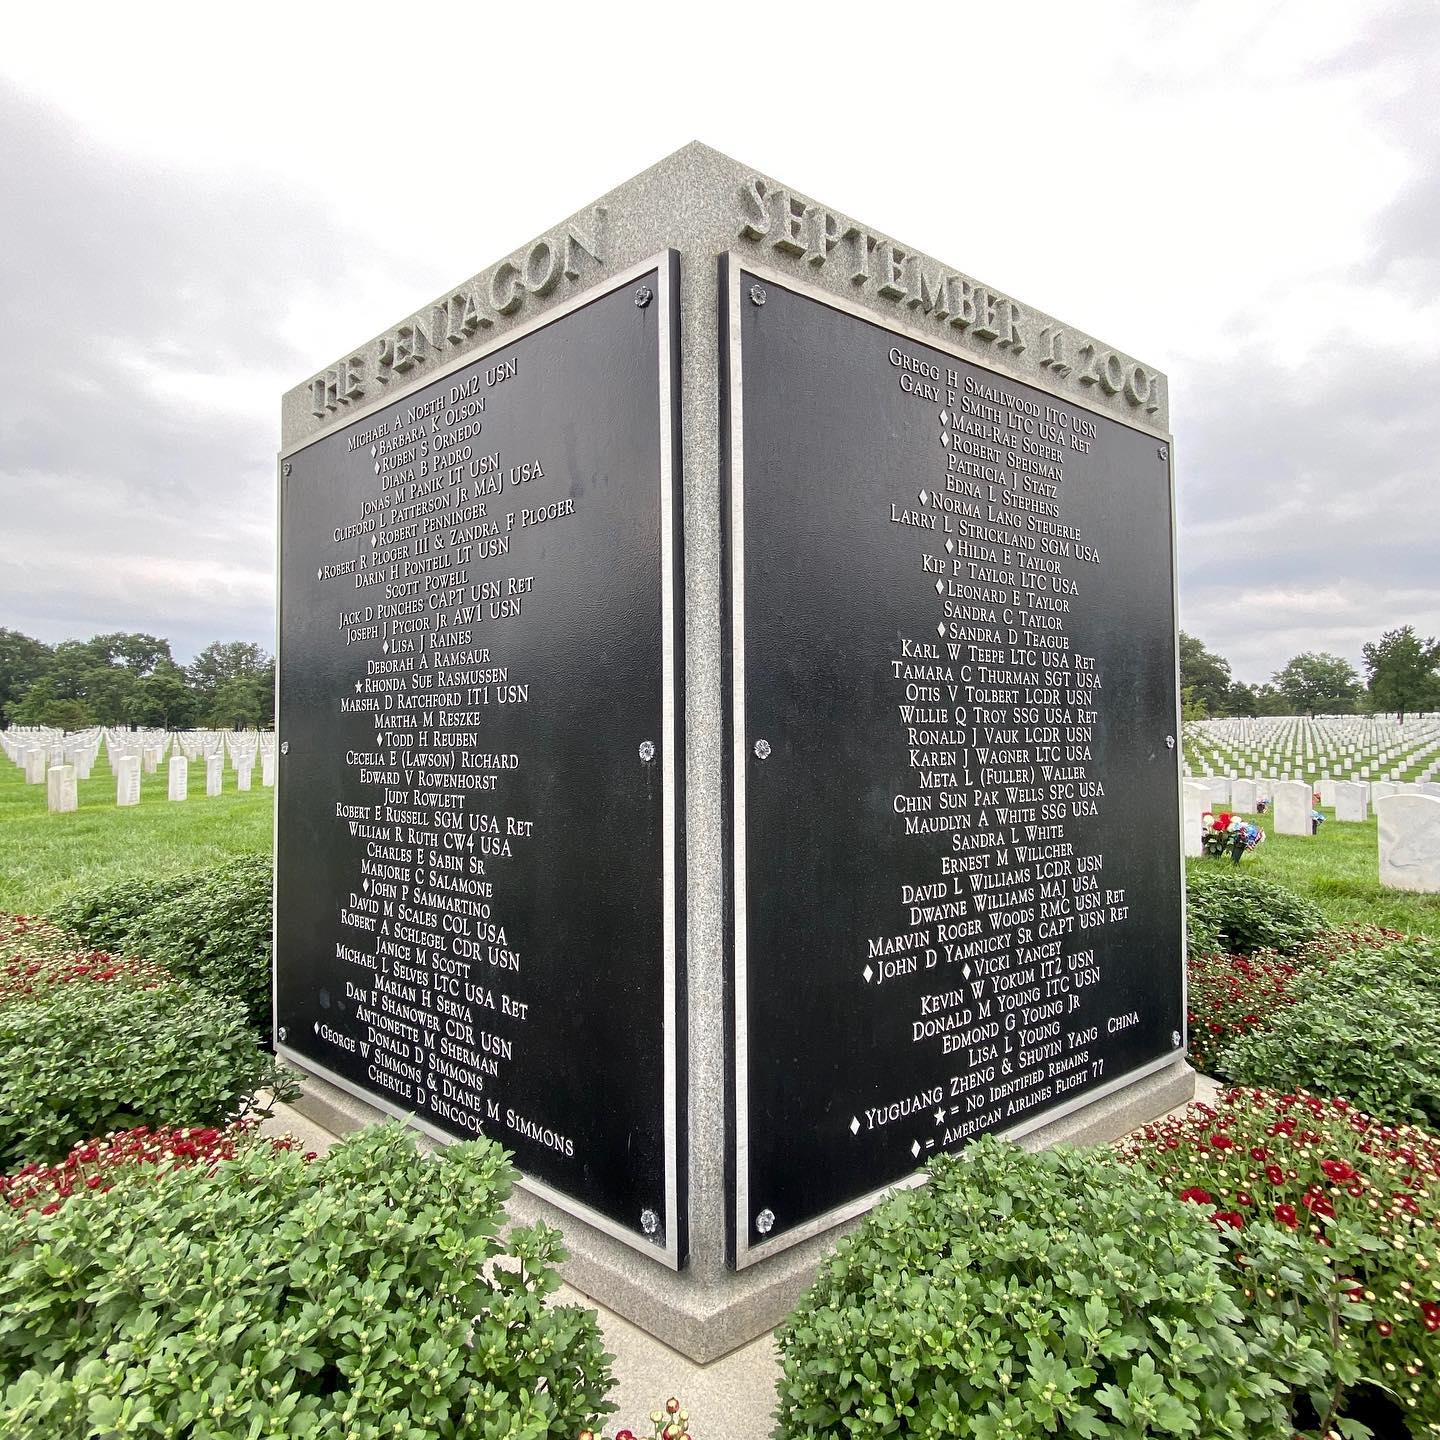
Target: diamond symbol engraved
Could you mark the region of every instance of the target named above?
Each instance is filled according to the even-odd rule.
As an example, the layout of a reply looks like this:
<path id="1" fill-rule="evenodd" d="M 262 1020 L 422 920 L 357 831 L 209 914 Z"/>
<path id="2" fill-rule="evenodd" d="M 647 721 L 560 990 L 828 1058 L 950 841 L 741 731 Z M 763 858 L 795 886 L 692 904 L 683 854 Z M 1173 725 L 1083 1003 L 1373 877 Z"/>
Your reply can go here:
<path id="1" fill-rule="evenodd" d="M 655 754 L 655 747 L 652 741 L 646 740 L 640 744 L 638 753 L 641 760 L 647 763 L 653 759 Z"/>
<path id="2" fill-rule="evenodd" d="M 317 1019 L 314 1023 L 312 1028 L 314 1033 L 318 1034 L 320 1029 L 320 1023 Z"/>
<path id="3" fill-rule="evenodd" d="M 946 431 L 942 433 L 941 440 L 942 445 L 948 448 L 951 442 L 950 433 Z"/>
<path id="4" fill-rule="evenodd" d="M 947 539 L 945 548 L 946 548 L 947 553 L 953 553 L 954 547 L 954 543 L 953 539 Z"/>
<path id="5" fill-rule="evenodd" d="M 858 1134 L 860 1127 L 860 1123 L 857 1117 L 852 1116 L 852 1120 L 849 1126 L 852 1135 Z"/>
<path id="6" fill-rule="evenodd" d="M 378 538 L 373 532 L 370 536 L 370 545 L 373 547 L 377 546 L 378 542 Z"/>
<path id="7" fill-rule="evenodd" d="M 771 754 L 771 747 L 768 741 L 762 738 L 756 741 L 754 747 L 754 752 L 757 757 L 763 761 Z"/>
<path id="8" fill-rule="evenodd" d="M 659 1217 L 653 1209 L 646 1208 L 642 1212 L 640 1220 L 642 1231 L 648 1236 L 652 1236 L 657 1233 L 659 1226 Z"/>
<path id="9" fill-rule="evenodd" d="M 920 1144 L 917 1140 L 912 1142 L 911 1152 L 914 1157 L 918 1157 L 921 1152 L 921 1148 Z"/>
<path id="10" fill-rule="evenodd" d="M 775 1215 L 770 1209 L 765 1208 L 756 1216 L 755 1227 L 762 1235 L 768 1235 L 774 1227 L 775 1221 Z"/>
<path id="11" fill-rule="evenodd" d="M 949 423 L 948 411 L 942 409 L 939 417 L 941 425 L 945 425 Z"/>
<path id="12" fill-rule="evenodd" d="M 919 493 L 919 502 L 923 505 L 928 503 L 928 492 L 923 488 Z"/>
<path id="13" fill-rule="evenodd" d="M 868 963 L 862 973 L 866 982 L 868 983 L 872 980 L 874 972 L 872 967 Z"/>
<path id="14" fill-rule="evenodd" d="M 377 461 L 373 467 L 374 472 L 377 476 L 380 472 L 380 468 Z"/>
<path id="15" fill-rule="evenodd" d="M 323 569 L 317 567 L 317 580 L 323 580 Z"/>
<path id="16" fill-rule="evenodd" d="M 939 635 L 943 637 L 946 633 L 946 628 L 944 622 L 942 622 L 937 624 L 936 628 Z"/>
<path id="17" fill-rule="evenodd" d="M 378 449 L 376 445 L 372 444 L 370 451 L 372 458 L 376 456 L 378 452 Z"/>
<path id="18" fill-rule="evenodd" d="M 971 967 L 968 961 L 963 965 L 963 972 L 964 976 L 967 980 L 971 977 L 972 971 Z"/>
<path id="19" fill-rule="evenodd" d="M 944 594 L 944 584 L 943 580 L 936 579 L 935 587 L 937 594 Z"/>

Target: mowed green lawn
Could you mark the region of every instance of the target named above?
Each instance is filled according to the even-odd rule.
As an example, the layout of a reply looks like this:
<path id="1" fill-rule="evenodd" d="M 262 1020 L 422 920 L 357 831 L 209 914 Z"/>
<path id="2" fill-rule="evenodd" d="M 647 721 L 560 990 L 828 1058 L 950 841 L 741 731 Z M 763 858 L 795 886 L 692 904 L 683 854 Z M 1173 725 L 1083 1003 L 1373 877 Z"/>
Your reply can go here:
<path id="1" fill-rule="evenodd" d="M 1373 817 L 1361 824 L 1336 822 L 1333 810 L 1321 810 L 1328 817 L 1314 838 L 1275 835 L 1273 814 L 1245 816 L 1265 830 L 1267 839 L 1241 863 L 1247 873 L 1283 884 L 1314 901 L 1335 928 L 1351 928 L 1369 924 L 1440 938 L 1440 894 L 1422 895 L 1381 888 L 1378 882 L 1377 824 Z M 1188 867 L 1230 866 L 1231 860 L 1202 858 L 1187 861 Z"/>
<path id="2" fill-rule="evenodd" d="M 25 785 L 22 771 L 0 753 L 0 912 L 43 913 L 70 892 L 128 878 L 143 878 L 211 864 L 239 854 L 271 851 L 274 791 L 261 788 L 257 762 L 251 792 L 240 793 L 227 761 L 221 796 L 205 797 L 203 764 L 191 763 L 187 801 L 168 802 L 167 761 L 152 775 L 142 775 L 140 806 L 117 808 L 115 786 L 103 750 L 88 780 L 79 783 L 79 809 L 73 813 L 49 814 L 44 785 Z"/>

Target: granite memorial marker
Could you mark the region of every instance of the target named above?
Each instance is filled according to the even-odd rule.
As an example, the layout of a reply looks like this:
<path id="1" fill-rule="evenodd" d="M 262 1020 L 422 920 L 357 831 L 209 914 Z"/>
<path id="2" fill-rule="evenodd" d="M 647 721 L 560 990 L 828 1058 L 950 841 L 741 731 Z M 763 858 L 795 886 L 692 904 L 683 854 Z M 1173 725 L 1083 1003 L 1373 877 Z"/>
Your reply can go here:
<path id="1" fill-rule="evenodd" d="M 285 395 L 280 476 L 276 1034 L 281 1055 L 306 1074 L 303 1108 L 345 1125 L 388 1110 L 441 1138 L 489 1134 L 513 1151 L 523 1179 L 511 1209 L 563 1224 L 576 1285 L 702 1361 L 760 1332 L 788 1310 L 835 1230 L 893 1185 L 915 1183 L 925 1158 L 991 1130 L 1052 1140 L 1109 1138 L 1187 1098 L 1171 480 L 1166 379 L 1151 367 L 702 146 L 692 144 L 324 369 Z"/>

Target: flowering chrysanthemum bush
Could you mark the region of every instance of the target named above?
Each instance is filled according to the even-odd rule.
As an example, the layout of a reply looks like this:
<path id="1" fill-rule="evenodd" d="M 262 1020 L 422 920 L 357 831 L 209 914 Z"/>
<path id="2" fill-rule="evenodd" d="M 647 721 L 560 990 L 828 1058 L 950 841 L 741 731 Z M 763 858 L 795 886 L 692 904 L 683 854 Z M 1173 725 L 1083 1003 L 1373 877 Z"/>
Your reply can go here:
<path id="1" fill-rule="evenodd" d="M 1330 1281 L 1309 1298 L 1316 1319 L 1312 1341 L 1330 1352 L 1334 1378 L 1313 1397 L 1320 1418 L 1343 1413 L 1349 1388 L 1362 1381 L 1392 1393 L 1414 1436 L 1440 1435 L 1440 1136 L 1421 1129 L 1380 1123 L 1342 1100 L 1237 1088 L 1223 1092 L 1216 1107 L 1194 1104 L 1182 1116 L 1150 1126 L 1120 1147 L 1123 1155 L 1210 1219 L 1237 1257 L 1245 1256 L 1256 1225 L 1284 1227 L 1329 1269 Z M 1251 1309 L 1272 1307 L 1282 1283 L 1273 1278 L 1247 1287 L 1243 1303 Z"/>
<path id="2" fill-rule="evenodd" d="M 1266 1028 L 1276 1011 L 1295 1003 L 1294 982 L 1301 975 L 1320 974 L 1339 956 L 1382 948 L 1403 938 L 1396 932 L 1376 928 L 1356 931 L 1329 932 L 1299 947 L 1292 956 L 1262 949 L 1253 955 L 1193 954 L 1187 958 L 1189 1041 L 1189 1061 L 1204 1073 L 1224 1077 L 1223 1051 L 1236 1038 Z"/>
<path id="3" fill-rule="evenodd" d="M 1259 878 L 1231 866 L 1214 868 L 1191 867 L 1187 872 L 1187 919 L 1190 954 L 1217 952 L 1251 954 L 1263 948 L 1290 955 L 1323 932 L 1325 921 L 1317 906 L 1283 885 Z"/>
<path id="4" fill-rule="evenodd" d="M 1153 1178 L 1102 1153 L 1060 1149 L 1035 1154 L 987 1137 L 960 1154 L 931 1161 L 929 1184 L 886 1200 L 839 1249 L 778 1336 L 782 1360 L 777 1433 L 791 1440 L 870 1436 L 1027 1440 L 1060 1435 L 1138 1440 L 1163 1434 L 1239 1440 L 1292 1440 L 1292 1397 L 1324 1380 L 1324 1358 L 1313 1338 L 1278 1308 L 1262 1315 L 1244 1305 L 1245 1278 L 1207 1214 L 1177 1199 Z M 1257 1227 L 1251 1247 L 1258 1265 L 1323 1282 L 1324 1268 L 1282 1226 Z"/>
<path id="5" fill-rule="evenodd" d="M 72 1196 L 111 1188 L 133 1166 L 211 1165 L 234 1158 L 241 1147 L 257 1144 L 287 1151 L 296 1145 L 290 1137 L 260 1137 L 252 1120 L 243 1120 L 224 1127 L 139 1127 L 82 1142 L 61 1161 L 53 1163 L 30 1162 L 10 1175 L 0 1176 L 0 1201 L 19 1211 L 38 1209 L 49 1215 Z"/>
<path id="6" fill-rule="evenodd" d="M 1440 941 L 1416 938 L 1373 949 L 1362 947 L 1333 957 L 1323 968 L 1296 976 L 1289 989 L 1293 1003 L 1274 1012 L 1265 1028 L 1237 1037 L 1225 1048 L 1220 1063 L 1226 1075 L 1238 1084 L 1281 1090 L 1304 1089 L 1326 1096 L 1343 1098 L 1383 1120 L 1440 1127 Z"/>
<path id="7" fill-rule="evenodd" d="M 235 857 L 217 866 L 148 880 L 127 880 L 83 890 L 58 906 L 51 918 L 89 943 L 115 954 L 140 955 L 162 962 L 171 973 L 243 1004 L 252 1026 L 267 1032 L 270 1023 L 272 938 L 271 933 L 272 866 L 269 855 Z"/>
<path id="8" fill-rule="evenodd" d="M 0 1209 L 0 1434 L 59 1440 L 83 1435 L 258 1440 L 262 1437 L 530 1440 L 569 1440 L 611 1407 L 604 1399 L 612 1378 L 592 1311 L 548 1304 L 561 1254 L 558 1232 L 537 1225 L 497 1237 L 512 1176 L 503 1151 L 489 1141 L 458 1144 L 428 1158 L 398 1125 L 359 1131 L 316 1161 L 271 1145 L 245 1145 L 217 1164 L 130 1166 L 110 1190 L 74 1196 L 52 1213 Z"/>
<path id="9" fill-rule="evenodd" d="M 293 1092 L 293 1084 L 260 1049 L 239 1005 L 171 975 L 162 967 L 146 961 L 122 960 L 101 952 L 63 949 L 45 926 L 35 931 L 11 924 L 7 927 L 0 957 L 0 1171 L 29 1161 L 58 1159 L 79 1142 L 138 1125 L 217 1125 L 246 1114 L 262 1087 L 282 1097 Z"/>

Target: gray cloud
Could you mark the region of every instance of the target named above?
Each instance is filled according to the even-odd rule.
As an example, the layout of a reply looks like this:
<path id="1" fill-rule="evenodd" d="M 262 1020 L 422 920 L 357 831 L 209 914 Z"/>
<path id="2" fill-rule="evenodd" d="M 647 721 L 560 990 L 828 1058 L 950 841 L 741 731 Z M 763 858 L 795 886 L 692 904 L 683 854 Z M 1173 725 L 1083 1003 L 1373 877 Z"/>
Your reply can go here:
<path id="1" fill-rule="evenodd" d="M 0 132 L 13 142 L 0 146 L 0 243 L 8 281 L 0 291 L 0 322 L 10 342 L 0 349 L 0 506 L 8 542 L 0 566 L 0 622 L 51 640 L 111 629 L 139 629 L 169 636 L 182 654 L 218 637 L 270 641 L 273 634 L 274 459 L 279 394 L 308 363 L 283 340 L 286 307 L 314 271 L 316 254 L 343 250 L 333 225 L 301 197 L 252 178 L 173 172 L 112 154 L 46 109 L 0 82 Z"/>

